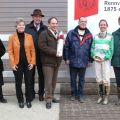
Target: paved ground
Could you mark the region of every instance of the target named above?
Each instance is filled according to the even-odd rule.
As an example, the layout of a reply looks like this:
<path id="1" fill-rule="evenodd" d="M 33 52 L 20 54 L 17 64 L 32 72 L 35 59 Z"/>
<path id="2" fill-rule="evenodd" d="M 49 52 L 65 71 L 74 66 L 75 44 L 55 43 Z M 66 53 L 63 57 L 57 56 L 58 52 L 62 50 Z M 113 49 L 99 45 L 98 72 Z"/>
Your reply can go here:
<path id="1" fill-rule="evenodd" d="M 98 104 L 96 103 L 98 95 L 90 95 L 92 92 L 95 93 L 93 90 L 96 90 L 94 86 L 93 88 L 91 85 L 87 87 L 87 85 L 86 84 L 85 93 L 86 93 L 84 97 L 85 97 L 85 103 L 81 103 L 76 100 L 74 102 L 70 100 L 70 95 L 67 94 L 70 93 L 69 84 L 62 84 L 61 87 L 61 96 L 60 113 L 60 120 L 120 120 L 120 106 L 117 106 L 115 105 L 116 95 L 110 95 L 109 102 L 109 104 L 107 105 Z M 112 87 L 111 92 L 112 94 L 114 91 L 114 87 Z M 87 94 L 88 92 L 89 94 L 89 95 Z"/>
<path id="2" fill-rule="evenodd" d="M 69 84 L 57 84 L 56 94 L 55 94 L 59 99 L 59 96 L 60 95 L 60 100 L 61 100 L 60 104 L 53 104 L 52 108 L 51 110 L 47 110 L 45 107 L 45 102 L 40 102 L 38 101 L 38 97 L 36 94 L 36 98 L 32 104 L 33 105 L 31 109 L 28 109 L 25 105 L 25 108 L 21 109 L 18 107 L 17 102 L 15 95 L 15 93 L 14 84 L 5 84 L 4 89 L 3 87 L 5 98 L 7 98 L 8 102 L 9 103 L 5 104 L 0 103 L 0 116 L 2 116 L 0 119 L 1 120 L 119 120 L 120 118 L 120 106 L 113 105 L 116 99 L 116 95 L 110 95 L 109 103 L 108 105 L 96 104 L 97 96 L 98 95 L 88 95 L 87 92 L 88 88 L 85 89 L 85 103 L 80 103 L 77 101 L 73 101 L 75 102 L 70 101 L 70 97 L 69 92 L 70 94 Z M 91 88 L 92 91 L 94 89 L 90 86 L 87 87 Z M 61 87 L 61 94 L 58 93 L 60 92 L 60 85 Z"/>
<path id="3" fill-rule="evenodd" d="M 52 105 L 52 109 L 50 110 L 46 109 L 45 106 L 45 100 L 44 102 L 40 102 L 38 101 L 38 97 L 36 94 L 36 98 L 32 103 L 32 108 L 28 109 L 26 106 L 22 109 L 18 107 L 17 100 L 16 100 L 14 84 L 10 84 L 12 83 L 8 84 L 5 84 L 3 88 L 4 93 L 5 97 L 8 101 L 8 103 L 4 104 L 0 103 L 0 120 L 59 120 L 59 104 L 57 103 Z M 56 93 L 58 93 L 60 89 L 60 84 L 57 84 L 57 86 Z M 54 95 L 58 98 L 59 98 L 59 94 L 56 94 Z M 24 89 L 24 86 L 23 87 Z"/>
<path id="4" fill-rule="evenodd" d="M 85 96 L 85 103 L 81 103 L 77 101 L 77 100 L 73 102 L 74 101 L 70 101 L 70 96 L 64 96 L 66 95 L 62 96 L 61 97 L 62 104 L 61 102 L 60 107 L 60 120 L 120 120 L 120 106 L 118 106 L 114 105 L 114 102 L 115 98 L 114 100 L 115 95 L 110 96 L 110 101 L 108 105 L 96 104 L 97 96 L 95 95 L 91 95 Z"/>
<path id="5" fill-rule="evenodd" d="M 47 110 L 45 107 L 45 102 L 39 102 L 38 100 L 34 100 L 34 102 L 32 104 L 32 108 L 28 109 L 25 105 L 25 108 L 21 109 L 18 107 L 15 96 L 8 96 L 6 97 L 8 101 L 8 103 L 6 104 L 1 104 L 0 102 L 0 116 L 1 116 L 0 120 L 59 120 L 59 104 L 55 104 L 53 105 L 51 110 Z"/>

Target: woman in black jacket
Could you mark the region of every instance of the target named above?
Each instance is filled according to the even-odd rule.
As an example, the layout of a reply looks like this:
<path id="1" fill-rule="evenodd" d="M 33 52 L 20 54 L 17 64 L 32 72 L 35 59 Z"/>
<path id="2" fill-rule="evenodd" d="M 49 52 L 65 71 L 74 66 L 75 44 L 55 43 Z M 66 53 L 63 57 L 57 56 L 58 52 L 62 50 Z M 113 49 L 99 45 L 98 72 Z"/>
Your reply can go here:
<path id="1" fill-rule="evenodd" d="M 3 77 L 3 72 L 2 74 L 3 70 L 3 63 L 1 59 L 1 58 L 5 53 L 6 51 L 4 46 L 1 40 L 0 41 L 0 102 L 3 103 L 7 103 L 7 101 L 8 100 L 4 99 L 2 89 L 2 85 L 4 84 Z"/>

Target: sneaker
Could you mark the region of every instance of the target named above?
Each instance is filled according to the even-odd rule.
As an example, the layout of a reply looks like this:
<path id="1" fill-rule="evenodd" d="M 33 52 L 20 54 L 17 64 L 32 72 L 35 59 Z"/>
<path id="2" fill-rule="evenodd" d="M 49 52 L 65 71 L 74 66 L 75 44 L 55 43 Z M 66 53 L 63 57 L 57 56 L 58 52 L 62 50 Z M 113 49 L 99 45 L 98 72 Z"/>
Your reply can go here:
<path id="1" fill-rule="evenodd" d="M 73 101 L 75 101 L 75 99 L 76 101 L 75 96 L 71 96 L 70 100 Z"/>
<path id="2" fill-rule="evenodd" d="M 83 98 L 79 98 L 79 102 L 82 103 L 84 103 L 85 102 Z"/>

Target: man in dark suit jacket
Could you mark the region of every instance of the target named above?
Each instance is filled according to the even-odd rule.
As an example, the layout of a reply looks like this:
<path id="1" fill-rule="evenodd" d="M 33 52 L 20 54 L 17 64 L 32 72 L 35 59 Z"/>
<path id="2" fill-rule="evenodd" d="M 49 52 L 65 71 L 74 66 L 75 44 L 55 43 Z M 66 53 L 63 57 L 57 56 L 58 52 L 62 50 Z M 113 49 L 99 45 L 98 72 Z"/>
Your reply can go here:
<path id="1" fill-rule="evenodd" d="M 36 64 L 38 75 L 38 85 L 39 83 L 38 88 L 39 88 L 38 93 L 39 97 L 39 101 L 43 101 L 44 99 L 44 78 L 42 68 L 41 59 L 41 55 L 40 51 L 41 52 L 38 46 L 38 38 L 41 32 L 45 30 L 46 28 L 47 30 L 47 26 L 43 24 L 42 19 L 44 16 L 42 13 L 43 12 L 39 9 L 35 9 L 31 15 L 33 20 L 28 24 L 27 23 L 25 31 L 30 34 L 32 35 L 34 43 L 36 55 Z M 36 94 L 34 86 L 35 82 L 35 66 L 34 68 L 32 78 L 32 99 L 36 98 L 35 97 L 35 92 Z"/>

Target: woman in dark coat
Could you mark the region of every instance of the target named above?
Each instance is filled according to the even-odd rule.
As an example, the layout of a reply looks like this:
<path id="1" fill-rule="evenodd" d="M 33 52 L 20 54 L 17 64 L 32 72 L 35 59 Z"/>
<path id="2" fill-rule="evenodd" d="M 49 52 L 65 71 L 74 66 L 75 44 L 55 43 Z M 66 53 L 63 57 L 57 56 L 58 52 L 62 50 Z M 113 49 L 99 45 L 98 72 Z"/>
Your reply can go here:
<path id="1" fill-rule="evenodd" d="M 5 103 L 7 103 L 7 101 L 8 100 L 4 99 L 2 89 L 2 85 L 4 84 L 3 77 L 3 72 L 2 74 L 3 70 L 3 63 L 1 59 L 1 57 L 5 54 L 5 50 L 6 51 L 4 46 L 1 40 L 0 41 L 0 102 Z"/>

